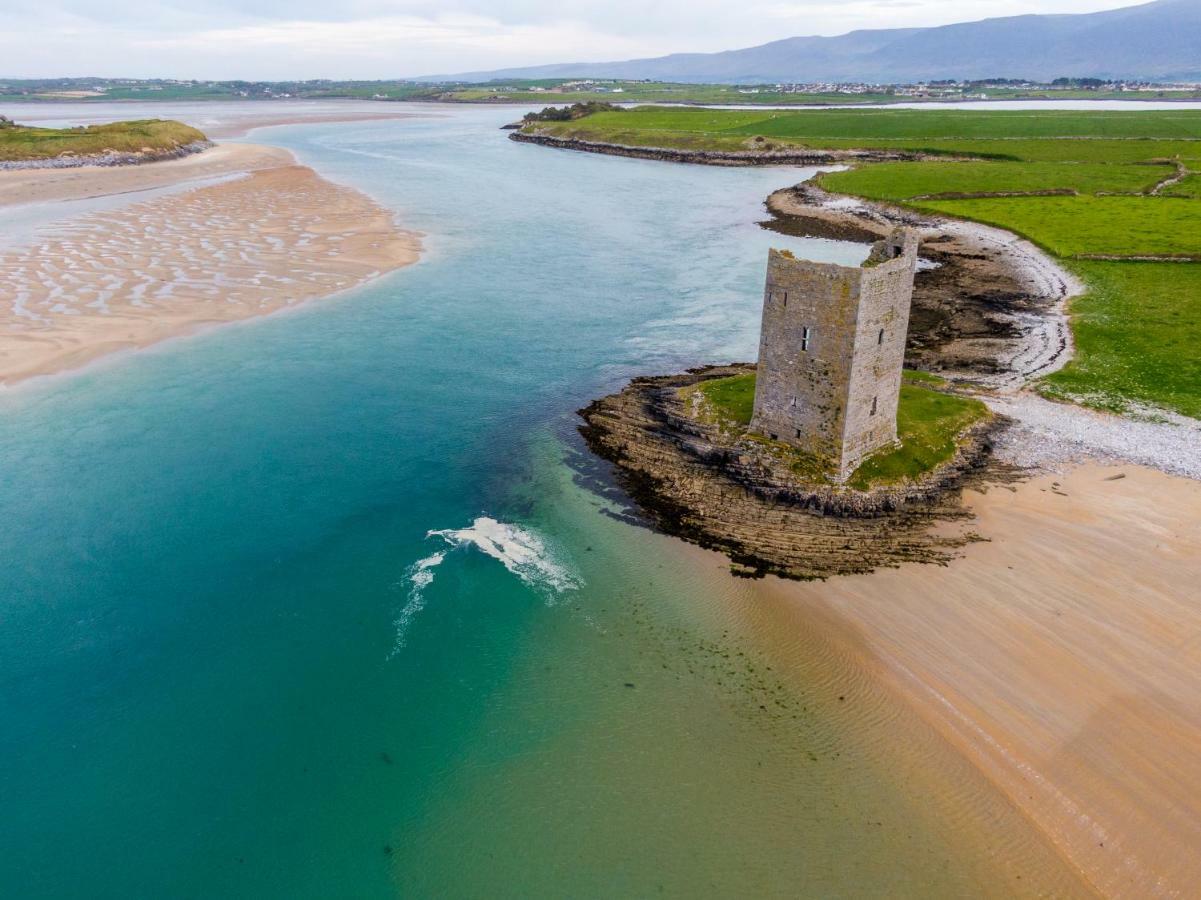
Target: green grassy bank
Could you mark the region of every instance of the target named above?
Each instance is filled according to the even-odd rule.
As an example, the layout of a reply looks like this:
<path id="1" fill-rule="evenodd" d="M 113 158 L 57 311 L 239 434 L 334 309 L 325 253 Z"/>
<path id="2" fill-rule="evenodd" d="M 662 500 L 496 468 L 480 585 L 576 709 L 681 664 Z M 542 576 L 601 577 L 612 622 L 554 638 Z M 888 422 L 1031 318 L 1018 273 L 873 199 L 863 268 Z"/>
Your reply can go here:
<path id="1" fill-rule="evenodd" d="M 941 379 L 924 373 L 906 373 L 898 410 L 898 427 L 899 447 L 878 453 L 865 460 L 848 481 L 849 486 L 861 490 L 916 478 L 952 458 L 965 431 L 989 415 L 985 405 L 977 400 L 944 393 L 922 386 L 940 383 Z M 754 373 L 704 381 L 698 387 L 723 430 L 735 433 L 745 433 L 751 421 L 756 378 Z M 823 477 L 816 462 L 787 447 L 795 457 L 794 468 L 800 473 L 817 479 Z"/>
<path id="2" fill-rule="evenodd" d="M 1201 127 L 1201 111 L 912 110 L 884 109 L 780 111 L 642 108 L 593 115 L 574 122 L 548 124 L 539 130 L 560 136 L 636 145 L 699 149 L 783 148 L 897 150 L 939 157 L 920 161 L 867 163 L 848 171 L 823 174 L 819 183 L 829 190 L 996 225 L 1026 237 L 1060 259 L 1084 281 L 1090 290 L 1071 307 L 1078 356 L 1067 368 L 1042 382 L 1048 395 L 1120 411 L 1136 403 L 1201 417 L 1201 369 L 1196 348 L 1201 332 L 1201 173 Z M 1182 169 L 1184 180 L 1167 184 Z M 1146 261 L 1146 256 L 1181 262 Z"/>
<path id="3" fill-rule="evenodd" d="M 172 120 L 145 120 L 118 122 L 64 129 L 40 128 L 17 125 L 3 120 L 0 124 L 0 161 L 22 161 L 54 158 L 64 154 L 83 156 L 102 153 L 108 151 L 129 152 L 173 150 L 193 142 L 205 140 L 205 134 L 194 128 Z"/>

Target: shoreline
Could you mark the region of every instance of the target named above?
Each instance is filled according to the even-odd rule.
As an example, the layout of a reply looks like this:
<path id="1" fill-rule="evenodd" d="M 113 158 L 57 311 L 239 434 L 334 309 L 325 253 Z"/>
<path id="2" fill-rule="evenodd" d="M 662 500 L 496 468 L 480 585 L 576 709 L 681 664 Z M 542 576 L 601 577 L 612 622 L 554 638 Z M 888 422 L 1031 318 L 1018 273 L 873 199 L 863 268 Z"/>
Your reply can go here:
<path id="1" fill-rule="evenodd" d="M 694 544 L 724 552 L 735 575 L 756 578 L 769 574 L 807 581 L 863 573 L 914 561 L 947 566 L 976 535 L 961 499 L 965 486 L 1008 482 L 1016 476 L 991 460 L 993 441 L 1008 426 L 1006 420 L 991 416 L 959 433 L 954 455 L 915 479 L 858 489 L 819 483 L 797 474 L 788 458 L 782 459 L 760 442 L 737 439 L 695 414 L 682 392 L 707 379 L 749 374 L 756 368 L 749 364 L 701 367 L 682 374 L 637 378 L 619 392 L 596 401 L 579 412 L 585 423 L 579 430 L 591 452 L 615 466 L 618 483 L 658 530 Z"/>
<path id="2" fill-rule="evenodd" d="M 785 165 L 808 166 L 838 164 L 854 161 L 914 161 L 926 158 L 923 154 L 894 151 L 851 150 L 845 151 L 828 150 L 732 151 L 700 150 L 628 145 L 517 131 L 509 131 L 508 140 L 550 148 L 659 161 L 692 164 L 726 166 L 774 166 Z"/>
<path id="3" fill-rule="evenodd" d="M 1105 895 L 1184 896 L 1201 874 L 1201 705 L 1196 691 L 1199 645 L 1188 636 L 1201 632 L 1201 607 L 1187 601 L 1198 574 L 1192 551 L 1201 541 L 1201 485 L 1140 467 L 1089 464 L 1060 475 L 1043 474 L 1019 485 L 971 495 L 968 504 L 987 540 L 967 546 L 953 565 L 935 572 L 915 565 L 807 584 L 767 579 L 751 586 L 762 602 L 783 604 L 847 649 L 987 776 L 1092 886 Z M 1119 531 L 1109 525 L 1116 510 L 1127 526 Z"/>
<path id="4" fill-rule="evenodd" d="M 986 289 L 990 279 L 1007 278 L 1006 293 L 1026 297 L 1004 311 L 1013 326 L 1001 342 L 992 334 L 978 339 L 982 356 L 994 359 L 994 372 L 981 365 L 942 367 L 996 411 L 1016 420 L 999 440 L 997 459 L 1028 470 L 1021 481 L 980 491 L 969 484 L 964 509 L 980 539 L 962 544 L 952 564 L 939 569 L 912 564 L 807 583 L 766 578 L 748 586 L 764 607 L 797 617 L 847 650 L 867 673 L 918 714 L 1012 803 L 1094 891 L 1102 895 L 1183 896 L 1201 875 L 1201 704 L 1196 673 L 1201 670 L 1201 605 L 1189 602 L 1201 573 L 1195 551 L 1201 544 L 1201 424 L 1177 417 L 1164 423 L 1138 421 L 1047 400 L 1026 389 L 1032 380 L 1066 362 L 1073 351 L 1065 306 L 1085 286 L 1037 247 L 997 228 L 895 210 L 803 185 L 774 193 L 767 204 L 776 221 L 827 231 L 819 235 L 873 239 L 901 221 L 944 233 L 935 243 L 939 262 L 965 272 L 969 290 Z M 683 552 L 711 563 L 718 552 L 682 544 Z M 963 292 L 963 279 L 951 277 L 948 291 Z M 767 631 L 765 642 L 783 641 Z"/>
<path id="5" fill-rule="evenodd" d="M 12 296 L 0 314 L 0 384 L 9 386 L 31 379 L 75 370 L 117 352 L 141 348 L 223 324 L 258 317 L 348 290 L 420 259 L 420 235 L 397 228 L 392 213 L 358 190 L 328 181 L 280 148 L 227 143 L 197 156 L 131 167 L 20 170 L 0 173 L 0 207 L 131 195 L 128 202 L 111 211 L 84 213 L 40 229 L 36 237 L 0 251 L 0 267 Z M 139 199 L 136 194 L 161 188 L 167 192 Z"/>
<path id="6" fill-rule="evenodd" d="M 215 146 L 213 142 L 206 140 L 200 140 L 169 149 L 148 150 L 140 152 L 123 152 L 109 151 L 93 154 L 71 155 L 15 160 L 0 160 L 0 172 L 45 169 L 66 169 L 100 167 L 136 166 L 182 158 L 191 155 L 201 153 Z"/>

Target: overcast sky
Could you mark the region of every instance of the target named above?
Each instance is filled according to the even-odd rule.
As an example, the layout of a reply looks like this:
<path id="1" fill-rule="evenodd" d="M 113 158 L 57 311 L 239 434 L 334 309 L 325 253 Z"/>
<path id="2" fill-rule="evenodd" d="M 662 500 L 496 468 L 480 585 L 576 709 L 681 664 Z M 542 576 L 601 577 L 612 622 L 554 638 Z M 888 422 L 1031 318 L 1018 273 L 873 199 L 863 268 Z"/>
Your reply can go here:
<path id="1" fill-rule="evenodd" d="M 813 0 L 436 0 L 39 0 L 0 0 L 0 78 L 78 75 L 229 79 L 350 78 L 377 79 L 555 62 L 616 60 L 677 52 L 731 49 L 796 35 L 839 34 L 856 29 L 936 25 L 1019 13 L 1086 12 L 1132 5 L 1138 0 Z"/>

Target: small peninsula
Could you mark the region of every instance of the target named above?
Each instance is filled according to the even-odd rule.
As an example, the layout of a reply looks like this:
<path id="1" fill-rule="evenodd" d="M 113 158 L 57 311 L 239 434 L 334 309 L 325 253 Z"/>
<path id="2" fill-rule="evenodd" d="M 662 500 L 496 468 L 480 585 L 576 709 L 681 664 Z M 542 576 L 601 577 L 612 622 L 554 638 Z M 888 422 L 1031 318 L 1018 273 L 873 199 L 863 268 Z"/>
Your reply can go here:
<path id="1" fill-rule="evenodd" d="M 759 363 L 700 368 L 680 375 L 635 379 L 627 388 L 582 410 L 584 437 L 594 452 L 616 464 L 626 490 L 662 530 L 729 555 L 736 573 L 808 579 L 862 572 L 910 561 L 944 562 L 972 536 L 963 530 L 932 530 L 932 523 L 966 519 L 959 503 L 959 490 L 986 470 L 993 435 L 1005 424 L 979 400 L 954 393 L 942 378 L 924 373 L 902 371 L 917 255 L 917 237 L 899 228 L 875 246 L 861 267 L 806 262 L 774 249 L 769 256 Z"/>
<path id="2" fill-rule="evenodd" d="M 176 121 L 154 119 L 116 122 L 67 128 L 34 127 L 21 125 L 0 115 L 0 170 L 32 168 L 76 168 L 86 166 L 112 166 L 136 164 L 177 158 L 202 151 L 214 146 L 200 130 Z"/>

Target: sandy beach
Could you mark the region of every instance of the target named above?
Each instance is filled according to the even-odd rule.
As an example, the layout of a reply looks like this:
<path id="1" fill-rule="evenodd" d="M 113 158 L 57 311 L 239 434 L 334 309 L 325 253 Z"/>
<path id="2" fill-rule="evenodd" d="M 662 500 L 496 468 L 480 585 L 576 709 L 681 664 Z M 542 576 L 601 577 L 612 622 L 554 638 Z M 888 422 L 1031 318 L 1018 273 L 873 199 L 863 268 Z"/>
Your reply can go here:
<path id="1" fill-rule="evenodd" d="M 1063 366 L 1074 350 L 1066 327 L 1065 302 L 1083 287 L 1041 250 L 997 228 L 937 219 L 926 228 L 966 247 L 969 259 L 995 259 L 1042 309 L 1016 313 L 1017 341 L 998 349 L 999 373 L 973 379 L 992 388 L 981 399 L 1014 422 L 995 448 L 1000 460 L 1044 473 L 1013 487 L 966 495 L 982 543 L 969 545 L 946 569 L 910 567 L 805 586 L 766 584 L 762 591 L 835 639 L 868 671 L 896 689 L 997 785 L 1098 892 L 1106 897 L 1191 896 L 1201 878 L 1201 614 L 1201 434 L 1197 421 L 1158 410 L 1151 416 L 1127 418 L 1046 400 L 1025 388 L 1028 380 Z M 784 212 L 845 224 L 890 223 L 895 209 L 807 189 L 805 197 Z"/>
<path id="2" fill-rule="evenodd" d="M 360 192 L 325 180 L 281 149 L 251 145 L 221 145 L 208 151 L 177 160 L 130 167 L 0 172 L 0 207 L 113 196 L 129 200 L 116 208 L 85 213 L 40 230 L 33 239 L 0 250 L 0 384 L 72 369 L 113 351 L 141 347 L 206 326 L 250 318 L 352 287 L 418 259 L 420 236 L 399 229 L 391 213 Z"/>
<path id="3" fill-rule="evenodd" d="M 767 579 L 753 588 L 765 606 L 823 631 L 858 661 L 860 669 L 890 685 L 986 774 L 1099 892 L 1107 896 L 1190 896 L 1201 877 L 1201 806 L 1201 608 L 1197 586 L 1201 581 L 1201 483 L 1138 467 L 1087 464 L 1061 475 L 1044 475 L 1019 485 L 968 496 L 985 542 L 971 545 L 947 568 L 913 565 L 806 585 Z M 764 632 L 787 628 L 774 615 Z M 765 632 L 767 645 L 780 640 Z"/>

